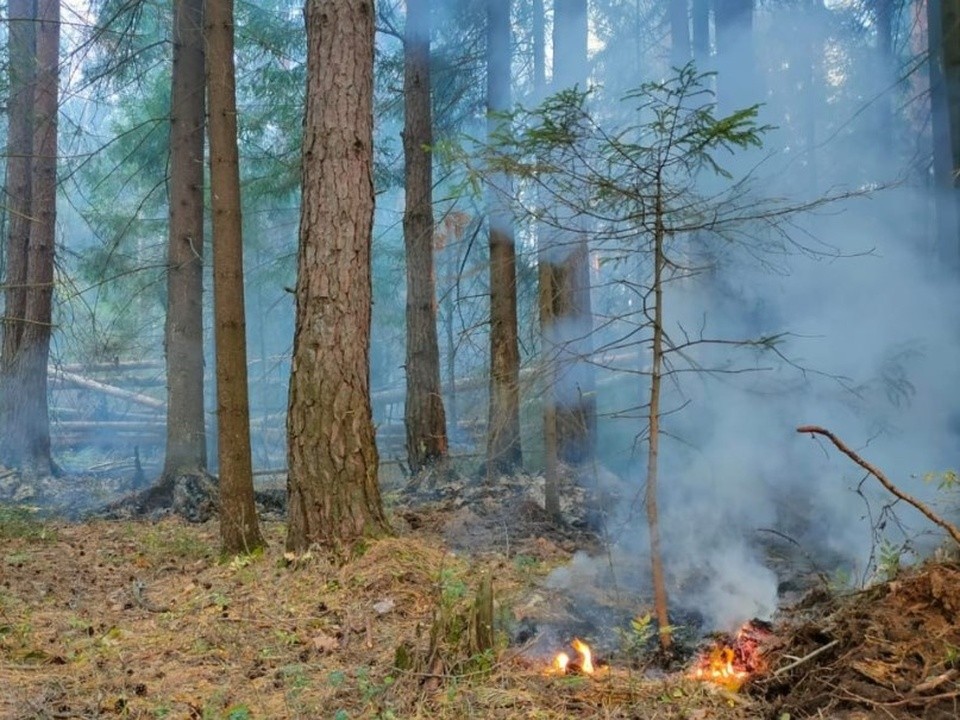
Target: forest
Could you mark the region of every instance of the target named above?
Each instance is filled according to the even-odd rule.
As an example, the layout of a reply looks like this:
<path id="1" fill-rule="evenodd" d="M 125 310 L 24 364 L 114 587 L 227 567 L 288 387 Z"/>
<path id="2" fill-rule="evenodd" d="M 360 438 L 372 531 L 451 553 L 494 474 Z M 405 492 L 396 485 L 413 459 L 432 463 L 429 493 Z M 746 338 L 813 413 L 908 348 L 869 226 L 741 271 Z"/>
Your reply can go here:
<path id="1" fill-rule="evenodd" d="M 397 718 L 948 719 L 960 712 L 960 0 L 4 0 L 0 0 L 0 304 L 0 718 Z"/>

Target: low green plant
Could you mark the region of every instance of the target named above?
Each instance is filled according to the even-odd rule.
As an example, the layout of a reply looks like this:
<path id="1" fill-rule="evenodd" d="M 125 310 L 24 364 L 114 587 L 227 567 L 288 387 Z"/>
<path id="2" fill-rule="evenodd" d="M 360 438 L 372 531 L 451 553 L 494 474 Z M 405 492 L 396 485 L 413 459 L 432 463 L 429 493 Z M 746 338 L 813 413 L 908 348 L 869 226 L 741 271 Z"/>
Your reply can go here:
<path id="1" fill-rule="evenodd" d="M 906 548 L 902 545 L 898 545 L 886 539 L 881 542 L 878 552 L 876 564 L 878 576 L 883 580 L 892 580 L 901 572 L 903 558 Z"/>
<path id="2" fill-rule="evenodd" d="M 37 541 L 52 541 L 56 539 L 56 530 L 37 516 L 38 508 L 0 506 L 0 539 L 12 539 L 19 538 Z"/>

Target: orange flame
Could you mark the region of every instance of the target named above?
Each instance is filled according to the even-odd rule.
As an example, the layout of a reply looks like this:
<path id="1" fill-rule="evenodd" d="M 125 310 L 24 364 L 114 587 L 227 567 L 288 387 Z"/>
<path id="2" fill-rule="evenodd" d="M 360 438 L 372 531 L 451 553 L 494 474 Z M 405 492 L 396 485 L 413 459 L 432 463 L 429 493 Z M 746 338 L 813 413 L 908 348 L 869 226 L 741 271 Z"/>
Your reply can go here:
<path id="1" fill-rule="evenodd" d="M 592 652 L 591 648 L 585 643 L 575 637 L 570 644 L 576 650 L 579 655 L 579 661 L 575 666 L 580 673 L 587 674 L 592 674 L 596 671 L 593 663 Z M 560 652 L 555 657 L 551 667 L 552 671 L 558 674 L 565 674 L 572 669 L 571 663 L 573 659 L 565 652 Z"/>
<path id="2" fill-rule="evenodd" d="M 744 625 L 728 643 L 719 642 L 698 657 L 688 675 L 694 679 L 714 683 L 734 692 L 740 689 L 754 673 L 763 671 L 766 664 L 762 655 L 762 643 L 772 635 L 768 625 L 759 621 L 750 621 Z"/>
<path id="3" fill-rule="evenodd" d="M 691 678 L 714 683 L 732 691 L 738 691 L 749 677 L 750 673 L 744 670 L 737 669 L 735 665 L 735 651 L 730 646 L 714 647 L 701 658 L 693 669 Z"/>
<path id="4" fill-rule="evenodd" d="M 577 638 L 573 638 L 571 645 L 581 656 L 581 668 L 584 673 L 590 674 L 594 672 L 594 667 L 592 659 L 592 652 L 589 646 Z"/>

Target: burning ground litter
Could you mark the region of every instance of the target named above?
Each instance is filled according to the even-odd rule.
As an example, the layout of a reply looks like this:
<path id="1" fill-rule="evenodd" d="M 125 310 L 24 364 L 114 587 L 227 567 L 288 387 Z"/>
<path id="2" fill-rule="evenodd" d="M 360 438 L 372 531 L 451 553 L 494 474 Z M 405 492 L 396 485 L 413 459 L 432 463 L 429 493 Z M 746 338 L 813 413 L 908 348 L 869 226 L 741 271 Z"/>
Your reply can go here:
<path id="1" fill-rule="evenodd" d="M 94 520 L 75 524 L 38 520 L 23 510 L 0 513 L 0 718 L 76 717 L 269 718 L 682 718 L 686 719 L 795 718 L 956 717 L 959 569 L 950 563 L 930 564 L 857 594 L 840 598 L 822 589 L 746 636 L 704 638 L 701 652 L 667 671 L 613 641 L 643 609 L 645 598 L 625 598 L 634 615 L 605 612 L 584 620 L 584 608 L 545 581 L 554 568 L 568 563 L 584 538 L 568 530 L 553 534 L 535 513 L 516 514 L 517 498 L 508 494 L 503 514 L 491 502 L 459 511 L 448 503 L 394 505 L 398 536 L 372 542 L 344 567 L 333 567 L 318 553 L 291 557 L 283 553 L 283 524 L 272 520 L 263 525 L 270 544 L 264 554 L 218 563 L 216 523 L 190 525 L 174 518 L 148 522 Z M 473 649 L 471 622 L 482 577 L 493 577 L 495 644 L 488 652 Z M 704 682 L 695 672 L 700 657 L 732 664 L 736 682 Z M 556 673 L 551 666 L 559 651 L 573 658 L 568 673 Z M 590 646 L 595 673 L 589 673 L 576 639 Z M 451 540 L 465 524 L 471 529 L 460 544 Z"/>

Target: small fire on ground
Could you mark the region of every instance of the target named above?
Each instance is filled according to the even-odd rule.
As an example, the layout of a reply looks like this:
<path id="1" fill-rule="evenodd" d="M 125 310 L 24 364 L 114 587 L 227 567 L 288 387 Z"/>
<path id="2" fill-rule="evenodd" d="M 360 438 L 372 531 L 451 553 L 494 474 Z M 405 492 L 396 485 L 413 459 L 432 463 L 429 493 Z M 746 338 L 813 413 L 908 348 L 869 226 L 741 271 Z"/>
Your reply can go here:
<path id="1" fill-rule="evenodd" d="M 577 656 L 573 658 L 565 652 L 561 652 L 556 655 L 553 661 L 551 668 L 554 673 L 564 675 L 570 673 L 594 674 L 595 670 L 592 651 L 588 645 L 577 638 L 574 638 L 571 643 L 572 648 L 577 652 Z"/>
<path id="2" fill-rule="evenodd" d="M 764 671 L 766 667 L 762 653 L 763 643 L 772 637 L 771 625 L 759 620 L 751 620 L 744 624 L 734 636 L 720 638 L 696 657 L 688 674 L 691 679 L 712 683 L 734 692 L 738 690 L 753 676 Z"/>

